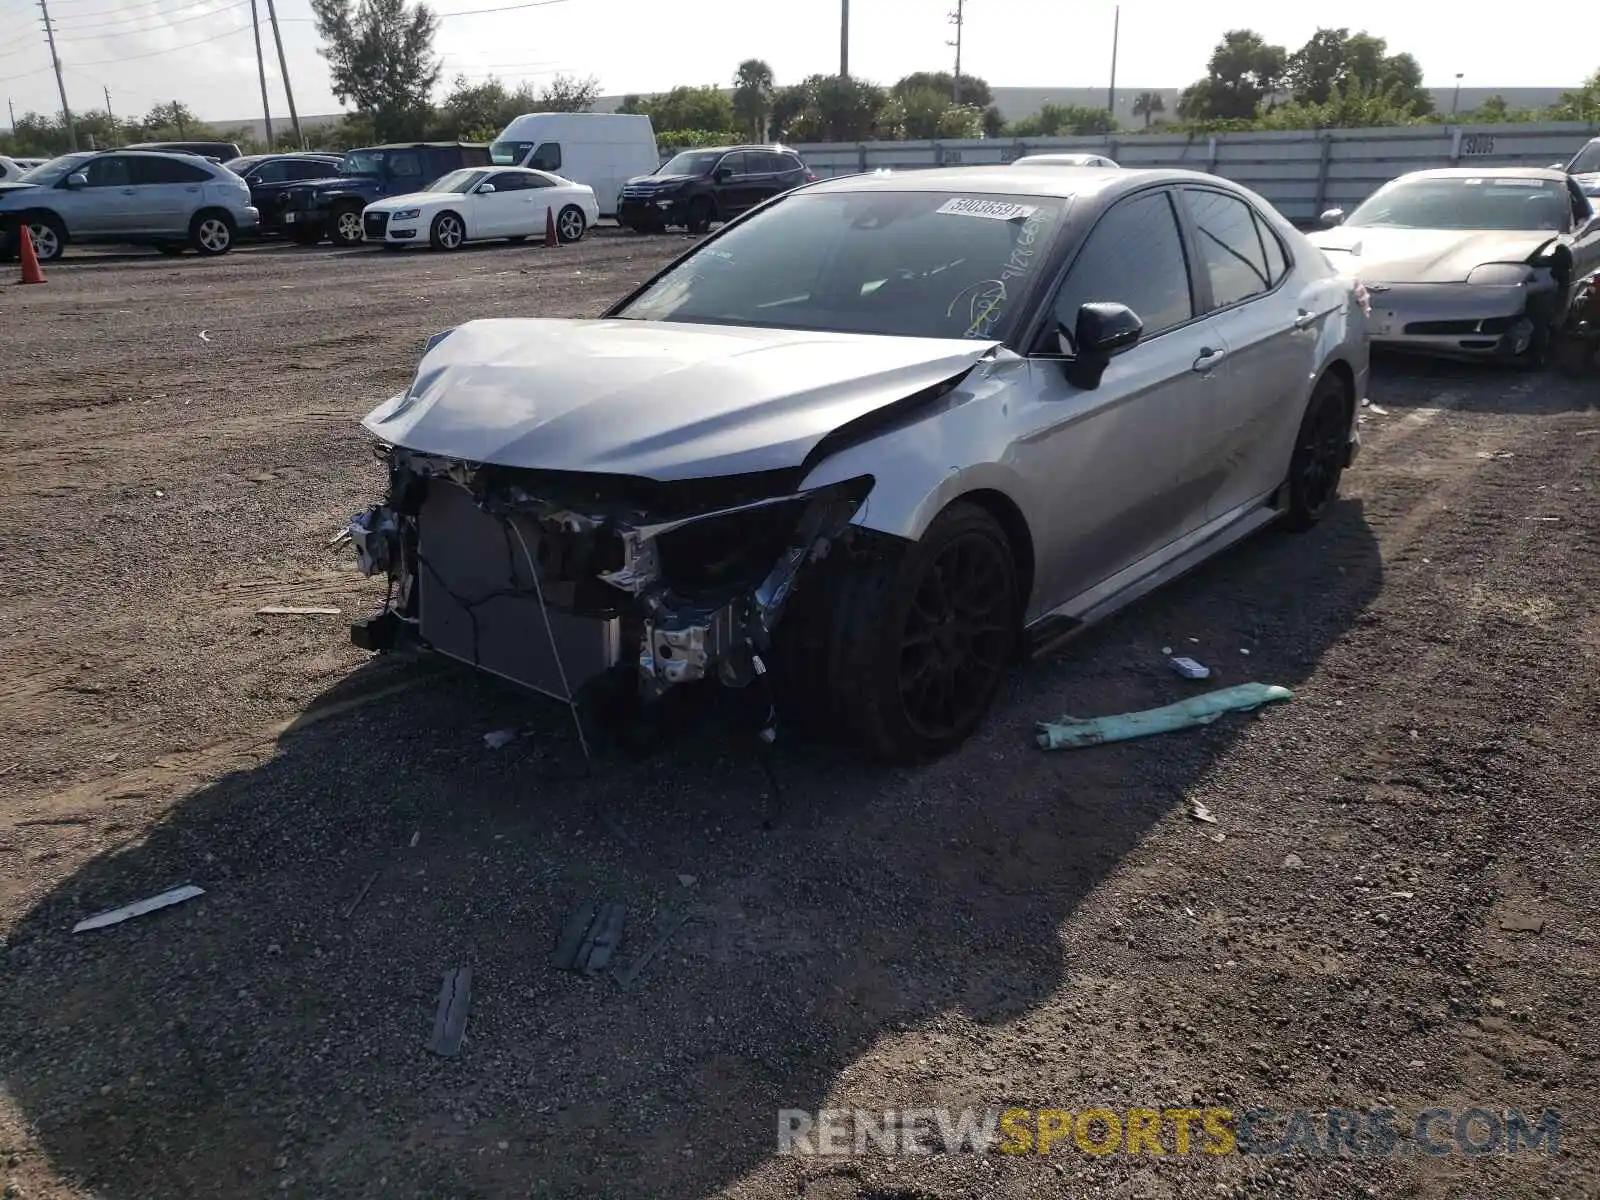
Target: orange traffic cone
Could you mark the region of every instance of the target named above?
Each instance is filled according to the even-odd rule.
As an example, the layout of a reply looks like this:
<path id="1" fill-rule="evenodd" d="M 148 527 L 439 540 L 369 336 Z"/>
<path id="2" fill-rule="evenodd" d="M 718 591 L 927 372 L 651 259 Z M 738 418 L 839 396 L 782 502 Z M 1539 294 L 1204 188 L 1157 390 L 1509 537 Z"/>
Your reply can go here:
<path id="1" fill-rule="evenodd" d="M 20 284 L 42 284 L 46 281 L 38 261 L 28 225 L 24 222 L 18 228 L 19 254 L 21 265 Z"/>
<path id="2" fill-rule="evenodd" d="M 547 207 L 547 218 L 544 245 L 548 247 L 559 246 L 559 241 L 553 209 Z"/>

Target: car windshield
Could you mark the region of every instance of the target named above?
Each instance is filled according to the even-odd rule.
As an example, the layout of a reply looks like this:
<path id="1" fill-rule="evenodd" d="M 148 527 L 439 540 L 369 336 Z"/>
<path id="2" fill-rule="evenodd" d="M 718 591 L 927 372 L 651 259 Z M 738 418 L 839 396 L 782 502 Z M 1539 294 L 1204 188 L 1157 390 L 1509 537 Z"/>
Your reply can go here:
<path id="1" fill-rule="evenodd" d="M 1443 230 L 1564 231 L 1572 207 L 1564 185 L 1556 181 L 1531 177 L 1469 177 L 1449 179 L 1432 178 L 1398 183 L 1378 192 L 1357 208 L 1344 223 L 1348 226 Z"/>
<path id="2" fill-rule="evenodd" d="M 1584 174 L 1594 172 L 1600 172 L 1600 139 L 1592 141 L 1577 154 L 1567 168 L 1570 173 L 1577 174 Z"/>
<path id="3" fill-rule="evenodd" d="M 76 153 L 62 156 L 49 160 L 34 168 L 21 176 L 19 182 L 23 182 L 47 186 L 58 183 L 79 166 L 94 155 L 90 153 Z"/>
<path id="4" fill-rule="evenodd" d="M 350 151 L 342 157 L 340 173 L 346 175 L 365 175 L 378 176 L 382 174 L 382 166 L 387 152 L 379 150 Z"/>
<path id="5" fill-rule="evenodd" d="M 696 176 L 708 173 L 722 157 L 722 152 L 710 152 L 698 151 L 680 153 L 659 168 L 654 174 L 660 176 Z"/>
<path id="6" fill-rule="evenodd" d="M 489 173 L 481 170 L 463 169 L 449 173 L 429 185 L 426 190 L 430 192 L 443 192 L 465 194 L 475 185 L 483 180 Z"/>
<path id="7" fill-rule="evenodd" d="M 631 319 L 756 326 L 919 337 L 1004 339 L 1016 322 L 1068 202 L 1052 197 L 862 190 L 792 195 L 710 241 L 666 273 L 616 315 Z"/>

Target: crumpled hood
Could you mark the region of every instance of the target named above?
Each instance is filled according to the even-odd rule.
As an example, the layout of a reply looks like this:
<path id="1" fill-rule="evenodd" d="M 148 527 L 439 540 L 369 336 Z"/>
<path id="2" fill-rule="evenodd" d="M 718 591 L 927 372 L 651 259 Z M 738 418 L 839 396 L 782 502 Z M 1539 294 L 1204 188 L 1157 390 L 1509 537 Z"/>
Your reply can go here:
<path id="1" fill-rule="evenodd" d="M 664 481 L 798 467 L 821 438 L 850 421 L 964 373 L 998 345 L 995 341 L 914 338 L 609 319 L 484 319 L 463 324 L 426 351 L 411 389 L 370 412 L 362 426 L 380 440 L 418 452 L 507 467 L 626 475 Z"/>
<path id="2" fill-rule="evenodd" d="M 1462 282 L 1474 268 L 1487 263 L 1526 261 L 1538 248 L 1558 236 L 1552 231 L 1445 231 L 1367 227 L 1339 227 L 1310 234 L 1312 242 L 1327 253 L 1327 257 L 1341 273 L 1357 277 L 1364 282 L 1412 283 Z"/>
<path id="3" fill-rule="evenodd" d="M 465 200 L 459 193 L 419 191 L 385 198 L 373 202 L 369 207 L 378 212 L 391 211 L 406 207 L 415 207 L 444 200 Z"/>

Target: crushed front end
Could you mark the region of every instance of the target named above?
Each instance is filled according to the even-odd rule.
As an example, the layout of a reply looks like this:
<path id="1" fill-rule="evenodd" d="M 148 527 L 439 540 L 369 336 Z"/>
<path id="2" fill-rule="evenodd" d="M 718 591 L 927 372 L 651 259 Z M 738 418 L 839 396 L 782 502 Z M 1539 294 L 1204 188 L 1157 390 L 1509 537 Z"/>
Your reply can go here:
<path id="1" fill-rule="evenodd" d="M 555 698 L 571 701 L 602 676 L 635 675 L 640 695 L 651 700 L 678 684 L 711 678 L 742 687 L 766 671 L 762 657 L 798 581 L 848 528 L 873 484 L 868 476 L 810 491 L 798 491 L 795 471 L 660 483 L 625 477 L 514 469 L 442 458 L 382 445 L 390 476 L 386 501 L 356 516 L 345 532 L 364 574 L 388 576 L 389 593 L 382 611 L 351 626 L 354 644 L 376 652 L 417 644 Z"/>

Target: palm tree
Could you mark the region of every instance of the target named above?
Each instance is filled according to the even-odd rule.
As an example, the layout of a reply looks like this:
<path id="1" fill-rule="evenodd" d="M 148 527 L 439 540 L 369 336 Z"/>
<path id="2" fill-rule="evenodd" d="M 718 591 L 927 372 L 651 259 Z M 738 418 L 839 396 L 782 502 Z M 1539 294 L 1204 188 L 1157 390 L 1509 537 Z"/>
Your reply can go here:
<path id="1" fill-rule="evenodd" d="M 743 129 L 748 131 L 753 141 L 764 141 L 768 130 L 774 87 L 774 75 L 769 65 L 762 60 L 750 58 L 738 66 L 734 82 L 735 86 L 732 102 L 735 114 Z"/>
<path id="2" fill-rule="evenodd" d="M 1146 91 L 1140 93 L 1136 98 L 1132 107 L 1132 114 L 1137 117 L 1142 116 L 1145 122 L 1145 129 L 1149 128 L 1155 115 L 1165 112 L 1164 100 L 1159 93 Z"/>

